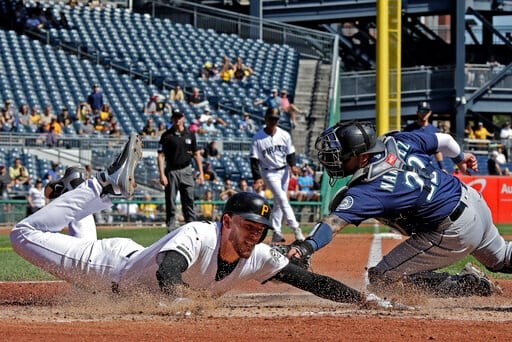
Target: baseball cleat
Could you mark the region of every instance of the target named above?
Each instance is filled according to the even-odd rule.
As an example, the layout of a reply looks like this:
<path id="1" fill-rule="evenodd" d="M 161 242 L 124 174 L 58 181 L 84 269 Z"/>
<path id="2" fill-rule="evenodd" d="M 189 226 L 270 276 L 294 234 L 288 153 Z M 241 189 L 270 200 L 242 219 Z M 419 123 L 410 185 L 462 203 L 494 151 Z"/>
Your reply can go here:
<path id="1" fill-rule="evenodd" d="M 464 268 L 459 274 L 460 278 L 459 282 L 467 278 L 476 278 L 477 280 L 473 289 L 474 295 L 485 296 L 489 296 L 493 294 L 502 294 L 503 292 L 500 286 L 496 283 L 487 277 L 483 271 L 475 265 L 471 263 L 467 263 Z"/>
<path id="2" fill-rule="evenodd" d="M 132 134 L 125 145 L 123 150 L 117 157 L 113 163 L 105 170 L 98 173 L 96 177 L 102 186 L 103 190 L 102 194 L 117 196 L 131 197 L 136 186 L 134 173 L 137 163 L 142 157 L 142 137 L 136 134 Z"/>
<path id="3" fill-rule="evenodd" d="M 60 178 L 56 180 L 50 182 L 46 185 L 45 190 L 45 196 L 49 199 L 54 199 L 58 197 L 64 193 L 73 189 L 85 181 L 86 177 L 86 170 L 82 167 L 76 166 L 66 168 L 64 175 Z"/>
<path id="4" fill-rule="evenodd" d="M 285 240 L 281 233 L 277 232 L 274 231 L 272 237 L 271 242 L 274 243 L 281 243 L 285 242 Z"/>
<path id="5" fill-rule="evenodd" d="M 295 238 L 298 241 L 304 241 L 305 238 L 300 228 L 301 227 L 296 227 L 298 228 L 292 228 L 294 232 Z"/>

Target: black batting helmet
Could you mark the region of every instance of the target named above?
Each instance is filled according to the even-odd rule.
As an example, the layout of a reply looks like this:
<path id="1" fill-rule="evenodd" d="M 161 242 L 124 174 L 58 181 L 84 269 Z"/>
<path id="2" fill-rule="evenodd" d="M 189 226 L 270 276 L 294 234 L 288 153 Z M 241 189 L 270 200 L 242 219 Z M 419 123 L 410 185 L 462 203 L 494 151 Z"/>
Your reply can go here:
<path id="1" fill-rule="evenodd" d="M 344 123 L 339 123 L 323 131 L 316 141 L 315 146 L 318 151 L 318 158 L 321 164 L 326 168 L 327 172 L 331 178 L 347 177 L 342 164 L 354 156 L 365 154 L 384 152 L 385 146 L 383 142 L 377 138 L 376 132 L 373 125 L 369 122 L 363 122 L 352 121 Z"/>
<path id="2" fill-rule="evenodd" d="M 263 241 L 267 235 L 268 229 L 272 229 L 270 221 L 271 213 L 271 207 L 268 201 L 258 194 L 249 192 L 238 192 L 230 197 L 227 201 L 224 207 L 223 214 L 233 214 L 238 215 L 248 220 L 264 224 L 266 228 L 262 234 L 259 242 Z"/>

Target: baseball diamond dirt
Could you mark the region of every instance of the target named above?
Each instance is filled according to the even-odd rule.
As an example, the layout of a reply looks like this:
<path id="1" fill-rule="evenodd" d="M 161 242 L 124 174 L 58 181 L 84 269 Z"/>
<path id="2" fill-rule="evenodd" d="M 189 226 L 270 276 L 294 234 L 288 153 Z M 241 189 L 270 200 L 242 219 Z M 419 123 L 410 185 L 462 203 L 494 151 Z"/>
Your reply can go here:
<path id="1" fill-rule="evenodd" d="M 150 341 L 161 340 L 185 341 L 192 340 L 227 341 L 244 339 L 250 341 L 267 339 L 285 341 L 297 340 L 384 341 L 411 340 L 472 341 L 509 340 L 512 335 L 512 281 L 499 281 L 503 295 L 452 299 L 428 298 L 415 292 L 395 297 L 415 309 L 408 311 L 362 309 L 354 305 L 329 302 L 284 284 L 264 284 L 250 283 L 215 300 L 203 294 L 191 294 L 192 303 L 176 304 L 157 294 L 135 294 L 129 297 L 117 298 L 109 293 L 86 293 L 61 281 L 49 282 L 0 283 L 0 330 L 3 341 L 67 341 L 96 340 Z M 340 234 L 336 236 L 329 246 L 315 254 L 313 261 L 313 271 L 332 276 L 358 289 L 364 289 L 364 274 L 373 235 Z M 383 253 L 389 251 L 400 240 L 384 238 L 382 242 Z M 291 241 L 292 235 L 286 237 Z"/>

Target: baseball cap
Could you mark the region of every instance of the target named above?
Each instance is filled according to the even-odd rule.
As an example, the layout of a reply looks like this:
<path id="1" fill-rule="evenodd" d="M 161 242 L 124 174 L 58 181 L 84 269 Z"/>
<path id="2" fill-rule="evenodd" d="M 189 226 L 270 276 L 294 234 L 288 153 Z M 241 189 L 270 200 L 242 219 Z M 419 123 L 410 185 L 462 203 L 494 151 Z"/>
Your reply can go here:
<path id="1" fill-rule="evenodd" d="M 431 109 L 430 105 L 427 101 L 423 101 L 419 103 L 417 107 L 417 112 L 420 113 L 427 113 L 432 110 Z"/>
<path id="2" fill-rule="evenodd" d="M 183 117 L 184 115 L 179 109 L 174 109 L 172 112 L 172 116 L 170 117 Z"/>
<path id="3" fill-rule="evenodd" d="M 272 88 L 271 91 L 271 93 L 277 93 L 278 92 L 277 88 Z"/>
<path id="4" fill-rule="evenodd" d="M 266 110 L 265 117 L 265 118 L 274 119 L 279 119 L 280 117 L 280 113 L 279 109 L 275 108 L 269 108 Z"/>

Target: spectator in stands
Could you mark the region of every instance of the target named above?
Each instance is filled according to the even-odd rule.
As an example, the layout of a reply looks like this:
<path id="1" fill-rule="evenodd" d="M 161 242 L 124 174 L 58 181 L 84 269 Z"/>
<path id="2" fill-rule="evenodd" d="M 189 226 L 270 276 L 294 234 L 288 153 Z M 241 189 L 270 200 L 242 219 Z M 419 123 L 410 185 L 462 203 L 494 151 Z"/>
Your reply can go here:
<path id="1" fill-rule="evenodd" d="M 144 107 L 143 111 L 145 115 L 153 115 L 157 113 L 158 108 L 157 95 L 151 95 L 148 101 Z"/>
<path id="2" fill-rule="evenodd" d="M 123 200 L 115 206 L 118 213 L 119 214 L 128 221 L 140 221 L 143 219 L 143 215 L 141 215 L 139 211 L 139 207 L 137 203 L 131 201 L 131 199 L 126 200 Z"/>
<path id="3" fill-rule="evenodd" d="M 213 141 L 210 141 L 206 146 L 204 150 L 204 155 L 203 153 L 204 158 L 212 157 L 217 159 L 220 158 L 220 153 L 217 147 L 217 143 L 214 139 Z"/>
<path id="4" fill-rule="evenodd" d="M 110 105 L 106 103 L 104 103 L 101 108 L 99 115 L 101 121 L 104 122 L 111 122 L 113 115 L 111 111 Z"/>
<path id="5" fill-rule="evenodd" d="M 209 135 L 211 137 L 217 137 L 219 134 L 219 130 L 215 127 L 214 120 L 211 118 L 209 118 L 206 122 L 201 124 L 199 134 Z"/>
<path id="6" fill-rule="evenodd" d="M 297 123 L 297 114 L 300 113 L 300 109 L 291 102 L 289 100 L 287 90 L 283 89 L 281 92 L 280 99 L 280 105 L 281 111 L 289 115 L 292 126 L 294 129 Z"/>
<path id="7" fill-rule="evenodd" d="M 24 185 L 29 183 L 30 179 L 29 173 L 28 173 L 27 169 L 23 166 L 20 158 L 15 158 L 13 165 L 9 168 L 9 176 L 14 185 Z"/>
<path id="8" fill-rule="evenodd" d="M 258 128 L 250 116 L 250 114 L 246 112 L 245 111 L 242 118 L 239 122 L 239 129 L 242 131 L 249 132 L 250 134 L 254 134 L 257 130 Z"/>
<path id="9" fill-rule="evenodd" d="M 50 129 L 58 136 L 60 136 L 62 133 L 62 127 L 57 118 L 58 117 L 53 117 L 51 120 L 50 125 Z"/>
<path id="10" fill-rule="evenodd" d="M 153 202 L 151 197 L 149 193 L 145 193 L 144 196 L 144 202 L 139 204 L 139 212 L 144 216 L 145 220 L 151 222 L 156 221 L 157 205 Z"/>
<path id="11" fill-rule="evenodd" d="M 241 192 L 254 192 L 253 188 L 249 185 L 246 178 L 242 177 L 241 177 L 238 182 L 238 191 Z"/>
<path id="12" fill-rule="evenodd" d="M 267 199 L 269 199 L 269 200 L 273 198 L 273 195 L 269 188 L 267 189 L 264 182 L 262 178 L 258 178 L 260 179 L 255 180 L 252 187 L 253 187 L 254 192 Z"/>
<path id="13" fill-rule="evenodd" d="M 503 146 L 503 152 L 508 160 L 510 157 L 511 150 L 512 144 L 512 130 L 510 122 L 505 122 L 502 126 L 501 130 L 500 131 L 500 139 Z"/>
<path id="14" fill-rule="evenodd" d="M 471 122 L 467 122 L 464 132 L 465 138 L 471 139 L 475 139 L 476 138 L 474 132 Z"/>
<path id="15" fill-rule="evenodd" d="M 91 8 L 101 8 L 103 7 L 102 0 L 88 0 L 88 6 Z"/>
<path id="16" fill-rule="evenodd" d="M 277 88 L 272 88 L 271 91 L 270 96 L 269 96 L 265 99 L 259 99 L 254 102 L 254 105 L 263 105 L 268 108 L 276 108 L 280 110 L 281 104 L 281 99 L 278 95 L 278 91 Z"/>
<path id="17" fill-rule="evenodd" d="M 208 120 L 212 119 L 215 124 L 219 124 L 225 127 L 229 125 L 221 118 L 212 114 L 209 108 L 210 107 L 206 107 L 205 106 L 204 111 L 199 118 L 200 124 L 204 124 L 204 123 L 208 122 Z"/>
<path id="18" fill-rule="evenodd" d="M 500 144 L 496 144 L 492 146 L 491 147 L 491 148 L 495 148 L 496 153 L 497 151 L 497 155 L 496 159 L 499 164 L 504 165 L 507 163 L 507 158 L 503 152 L 503 146 Z"/>
<path id="19" fill-rule="evenodd" d="M 9 193 L 13 184 L 7 170 L 6 166 L 2 164 L 0 164 L 0 198 L 2 199 L 6 199 L 9 197 Z M 8 209 L 4 205 L 4 210 Z"/>
<path id="20" fill-rule="evenodd" d="M 200 94 L 199 88 L 195 87 L 192 89 L 192 93 L 189 96 L 187 101 L 189 105 L 196 107 L 205 107 L 209 106 L 209 102 Z"/>
<path id="21" fill-rule="evenodd" d="M 77 7 L 79 4 L 78 0 L 69 0 L 68 2 L 68 6 L 72 8 Z"/>
<path id="22" fill-rule="evenodd" d="M 3 130 L 4 132 L 8 132 L 13 130 L 14 121 L 14 117 L 10 115 L 6 108 L 2 108 L 0 114 L 0 122 L 3 126 Z"/>
<path id="23" fill-rule="evenodd" d="M 103 98 L 103 94 L 98 84 L 93 84 L 92 88 L 92 92 L 88 95 L 87 102 L 92 110 L 93 114 L 98 115 L 104 103 Z"/>
<path id="24" fill-rule="evenodd" d="M 33 106 L 30 114 L 28 123 L 32 131 L 37 131 L 39 128 L 41 121 L 41 116 L 39 112 L 39 107 L 37 106 Z"/>
<path id="25" fill-rule="evenodd" d="M 163 132 L 167 129 L 165 123 L 162 121 L 158 124 L 155 135 L 159 137 Z"/>
<path id="26" fill-rule="evenodd" d="M 105 126 L 103 122 L 100 118 L 98 114 L 97 116 L 94 117 L 94 122 L 93 124 L 94 128 L 94 132 L 99 133 L 103 133 L 105 130 Z"/>
<path id="27" fill-rule="evenodd" d="M 425 133 L 434 134 L 438 132 L 437 128 L 432 125 L 429 120 L 432 114 L 432 110 L 429 102 L 425 101 L 421 101 L 417 106 L 417 112 L 416 110 L 417 119 L 412 123 L 406 126 L 404 129 L 405 132 L 420 131 Z M 440 169 L 444 169 L 443 160 L 444 159 L 443 154 L 438 150 L 434 155 L 437 164 Z"/>
<path id="28" fill-rule="evenodd" d="M 293 201 L 297 200 L 299 192 L 298 179 L 299 173 L 299 169 L 296 165 L 291 168 L 291 171 L 288 185 L 287 194 L 289 200 Z"/>
<path id="29" fill-rule="evenodd" d="M 474 134 L 476 139 L 486 140 L 487 139 L 492 138 L 495 136 L 493 134 L 489 132 L 483 124 L 482 122 L 478 122 L 478 125 L 476 130 L 474 130 Z"/>
<path id="30" fill-rule="evenodd" d="M 86 117 L 84 122 L 81 122 L 78 132 L 79 135 L 90 135 L 94 133 L 95 132 L 95 128 L 91 121 L 92 120 L 88 117 Z"/>
<path id="31" fill-rule="evenodd" d="M 110 124 L 109 133 L 108 131 L 109 136 L 115 138 L 119 138 L 122 136 L 122 132 L 120 128 L 119 127 L 118 122 L 114 120 L 112 120 Z"/>
<path id="32" fill-rule="evenodd" d="M 31 215 L 39 210 L 46 205 L 46 199 L 44 195 L 44 190 L 42 180 L 38 178 L 33 186 L 31 186 L 28 192 L 27 197 L 27 216 Z"/>
<path id="33" fill-rule="evenodd" d="M 169 99 L 172 101 L 181 102 L 179 101 L 184 101 L 184 94 L 179 84 L 176 84 L 174 89 L 171 90 L 169 95 Z"/>
<path id="34" fill-rule="evenodd" d="M 198 119 L 193 119 L 188 128 L 189 132 L 196 134 L 204 134 L 204 132 L 202 128 Z"/>
<path id="35" fill-rule="evenodd" d="M 487 161 L 487 166 L 488 174 L 491 175 L 502 175 L 502 172 L 499 164 L 497 160 L 498 153 L 496 151 L 492 151 Z"/>
<path id="36" fill-rule="evenodd" d="M 54 147 L 58 145 L 59 136 L 60 135 L 56 133 L 55 128 L 57 126 L 52 125 L 49 125 L 49 130 L 46 134 L 46 146 L 50 147 Z M 55 120 L 56 123 L 56 119 L 52 119 Z"/>
<path id="37" fill-rule="evenodd" d="M 21 127 L 22 126 L 28 125 L 29 122 L 30 110 L 29 106 L 25 103 L 24 103 L 20 105 L 19 110 L 17 114 L 17 117 L 18 123 Z"/>
<path id="38" fill-rule="evenodd" d="M 219 74 L 221 80 L 225 82 L 230 82 L 234 75 L 234 67 L 229 58 L 230 57 L 225 56 L 224 55 L 223 60 Z"/>
<path id="39" fill-rule="evenodd" d="M 237 193 L 237 191 L 234 186 L 232 181 L 228 178 L 227 177 L 224 181 L 224 187 L 222 191 L 220 192 L 219 197 L 220 199 L 225 201 L 226 200 L 230 198 L 233 195 Z"/>
<path id="40" fill-rule="evenodd" d="M 92 108 L 91 107 L 88 102 L 80 102 L 76 110 L 76 116 L 75 114 L 76 119 L 83 123 L 83 121 L 84 123 L 86 118 L 91 118 L 93 114 Z"/>
<path id="41" fill-rule="evenodd" d="M 52 119 L 56 119 L 57 118 L 55 114 L 53 112 L 52 106 L 48 104 L 44 106 L 45 107 L 41 116 L 40 122 L 40 126 L 49 126 L 52 121 Z M 49 128 L 44 128 L 47 129 Z"/>
<path id="42" fill-rule="evenodd" d="M 59 170 L 59 163 L 54 161 L 51 162 L 51 167 L 47 170 L 43 177 L 43 179 L 44 183 L 48 183 L 50 181 L 55 180 L 61 177 Z"/>
<path id="43" fill-rule="evenodd" d="M 205 62 L 202 68 L 200 73 L 200 77 L 202 80 L 215 79 L 218 77 L 218 70 L 216 66 L 212 62 L 208 61 L 206 62 Z"/>
<path id="44" fill-rule="evenodd" d="M 70 115 L 67 107 L 63 107 L 60 114 L 58 116 L 58 121 L 61 127 L 62 128 L 71 127 L 73 124 L 73 120 Z"/>
<path id="45" fill-rule="evenodd" d="M 4 107 L 5 111 L 9 116 L 14 118 L 16 114 L 16 112 L 13 103 L 11 99 L 6 99 L 4 102 Z"/>
<path id="46" fill-rule="evenodd" d="M 157 135 L 156 133 L 156 129 L 154 125 L 154 121 L 151 117 L 146 119 L 146 123 L 141 132 L 141 135 L 153 137 Z"/>
<path id="47" fill-rule="evenodd" d="M 24 28 L 30 30 L 34 31 L 38 31 L 42 29 L 44 26 L 39 17 L 39 13 L 36 9 L 32 9 L 29 13 L 27 18 L 25 22 Z"/>
<path id="48" fill-rule="evenodd" d="M 236 64 L 235 62 L 234 69 L 233 78 L 238 81 L 244 81 L 255 72 L 253 70 L 250 66 L 243 64 L 242 59 L 239 55 L 236 59 Z"/>
<path id="49" fill-rule="evenodd" d="M 301 169 L 301 172 L 297 180 L 299 191 L 297 198 L 298 201 L 319 201 L 319 196 L 318 192 L 314 190 L 314 179 L 313 175 L 314 173 L 312 169 L 308 166 L 304 165 Z"/>
<path id="50" fill-rule="evenodd" d="M 215 172 L 212 167 L 211 163 L 207 162 L 204 165 L 204 181 L 208 181 L 213 182 L 217 181 L 217 176 Z"/>
<path id="51" fill-rule="evenodd" d="M 203 196 L 202 201 L 208 202 L 210 203 L 204 203 L 200 204 L 200 215 L 201 215 L 200 219 L 203 220 L 207 220 L 211 221 L 216 220 L 214 212 L 214 204 L 210 202 L 214 201 L 213 200 L 213 194 L 211 190 L 206 190 Z"/>

